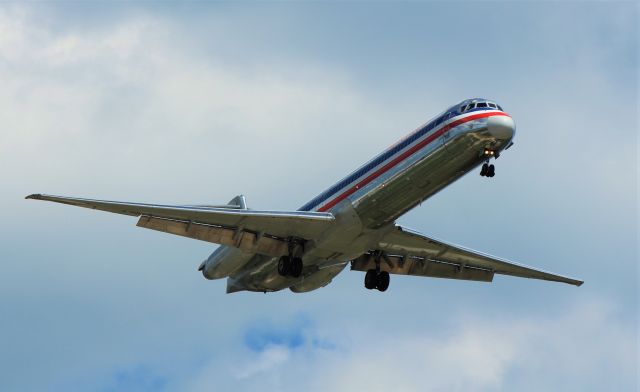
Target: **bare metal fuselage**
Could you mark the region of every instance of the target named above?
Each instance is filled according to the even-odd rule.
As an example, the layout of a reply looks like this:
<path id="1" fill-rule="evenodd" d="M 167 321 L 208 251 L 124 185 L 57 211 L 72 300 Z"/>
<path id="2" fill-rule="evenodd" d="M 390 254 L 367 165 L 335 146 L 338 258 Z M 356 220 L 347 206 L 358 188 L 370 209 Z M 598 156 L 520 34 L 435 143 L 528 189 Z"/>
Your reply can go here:
<path id="1" fill-rule="evenodd" d="M 289 288 L 295 292 L 305 292 L 327 285 L 349 262 L 373 247 L 380 238 L 392 228 L 394 220 L 487 160 L 485 153 L 488 149 L 498 154 L 510 145 L 515 129 L 512 118 L 501 111 L 486 111 L 462 114 L 450 110 L 440 115 L 441 124 L 420 138 L 416 130 L 400 142 L 408 146 L 368 172 L 366 165 L 359 169 L 363 173 L 353 182 L 343 180 L 344 186 L 324 200 L 312 201 L 302 208 L 314 211 L 329 211 L 336 216 L 336 225 L 314 241 L 306 243 L 293 250 L 303 259 L 304 267 L 302 275 L 297 278 L 281 276 L 277 271 L 278 258 L 244 252 L 236 248 L 221 246 L 204 262 L 202 267 L 204 276 L 209 279 L 228 277 L 227 291 L 275 291 Z"/>
<path id="2" fill-rule="evenodd" d="M 222 245 L 198 268 L 207 279 L 227 278 L 227 292 L 246 291 L 275 291 L 289 288 L 295 292 L 306 292 L 325 286 L 350 263 L 351 270 L 364 272 L 364 287 L 370 290 L 387 291 L 391 274 L 486 282 L 492 282 L 495 274 L 559 282 L 580 286 L 583 281 L 514 262 L 433 238 L 397 224 L 394 220 L 482 163 L 480 175 L 486 177 L 495 176 L 495 166 L 489 162 L 512 144 L 515 128 L 513 120 L 495 103 L 479 98 L 466 100 L 448 109 L 401 140 L 295 211 L 249 210 L 242 194 L 223 205 L 168 205 L 104 200 L 41 194 L 28 194 L 27 199 L 43 200 L 96 210 L 139 217 L 136 226 Z"/>

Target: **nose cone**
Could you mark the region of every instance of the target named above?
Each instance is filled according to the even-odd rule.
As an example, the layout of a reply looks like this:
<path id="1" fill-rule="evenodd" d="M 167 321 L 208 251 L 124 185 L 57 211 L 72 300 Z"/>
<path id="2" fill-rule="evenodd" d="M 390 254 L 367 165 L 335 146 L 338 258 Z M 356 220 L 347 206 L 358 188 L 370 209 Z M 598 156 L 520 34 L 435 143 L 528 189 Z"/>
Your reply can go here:
<path id="1" fill-rule="evenodd" d="M 490 116 L 487 123 L 487 127 L 490 134 L 498 139 L 503 140 L 508 140 L 512 139 L 515 134 L 515 124 L 513 120 L 510 116 L 500 115 Z"/>

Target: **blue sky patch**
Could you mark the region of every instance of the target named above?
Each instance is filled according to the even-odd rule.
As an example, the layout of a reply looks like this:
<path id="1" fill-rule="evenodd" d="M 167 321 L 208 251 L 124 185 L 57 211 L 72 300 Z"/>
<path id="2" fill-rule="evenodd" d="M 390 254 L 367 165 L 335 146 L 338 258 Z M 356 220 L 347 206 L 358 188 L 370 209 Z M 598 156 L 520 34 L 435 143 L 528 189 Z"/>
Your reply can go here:
<path id="1" fill-rule="evenodd" d="M 140 365 L 114 372 L 112 383 L 103 390 L 108 392 L 113 391 L 156 391 L 163 390 L 167 384 L 168 380 L 164 377 L 158 374 L 145 365 Z"/>
<path id="2" fill-rule="evenodd" d="M 244 342 L 247 347 L 253 351 L 260 352 L 270 346 L 284 346 L 290 349 L 295 349 L 305 345 L 309 341 L 308 336 L 308 332 L 312 323 L 306 317 L 302 316 L 298 316 L 297 318 L 287 325 L 275 325 L 271 322 L 263 321 L 259 322 L 248 328 L 244 335 Z M 317 339 L 311 339 L 312 344 Z"/>

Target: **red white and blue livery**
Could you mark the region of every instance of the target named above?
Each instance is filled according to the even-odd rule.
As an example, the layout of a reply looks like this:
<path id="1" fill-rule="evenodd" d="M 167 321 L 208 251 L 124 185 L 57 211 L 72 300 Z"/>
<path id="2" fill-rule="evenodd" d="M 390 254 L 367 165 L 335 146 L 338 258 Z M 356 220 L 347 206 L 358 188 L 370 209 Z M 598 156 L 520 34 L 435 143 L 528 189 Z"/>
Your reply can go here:
<path id="1" fill-rule="evenodd" d="M 244 196 L 237 196 L 226 205 L 210 206 L 187 205 L 177 206 L 118 202 L 34 194 L 26 198 L 45 200 L 139 217 L 138 226 L 210 242 L 222 245 L 198 267 L 207 279 L 227 278 L 227 292 L 246 291 L 269 292 L 288 288 L 294 292 L 306 292 L 325 286 L 349 264 L 352 270 L 365 272 L 364 284 L 367 289 L 387 290 L 391 274 L 409 275 L 491 282 L 495 274 L 499 274 L 561 282 L 579 286 L 583 281 L 529 267 L 435 239 L 395 224 L 399 217 L 472 170 L 481 167 L 480 175 L 490 178 L 496 174 L 493 160 L 513 145 L 515 126 L 513 119 L 496 103 L 485 99 L 478 98 L 465 100 L 447 109 L 295 211 L 258 211 L 248 209 Z"/>

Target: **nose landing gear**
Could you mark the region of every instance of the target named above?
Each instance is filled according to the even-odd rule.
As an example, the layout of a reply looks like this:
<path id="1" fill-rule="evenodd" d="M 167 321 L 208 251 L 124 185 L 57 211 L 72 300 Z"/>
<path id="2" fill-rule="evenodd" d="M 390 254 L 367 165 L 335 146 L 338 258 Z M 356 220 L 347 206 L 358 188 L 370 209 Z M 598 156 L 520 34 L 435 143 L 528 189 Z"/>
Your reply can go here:
<path id="1" fill-rule="evenodd" d="M 489 165 L 488 163 L 484 163 L 482 166 L 480 173 L 480 176 L 487 177 L 494 177 L 495 175 L 495 167 L 493 164 Z"/>
<path id="2" fill-rule="evenodd" d="M 489 164 L 489 161 L 493 156 L 496 160 L 500 156 L 499 152 L 493 150 L 489 148 L 485 148 L 481 155 L 484 157 L 486 162 L 483 164 L 480 172 L 480 176 L 487 177 L 495 177 L 495 168 L 493 164 Z"/>

